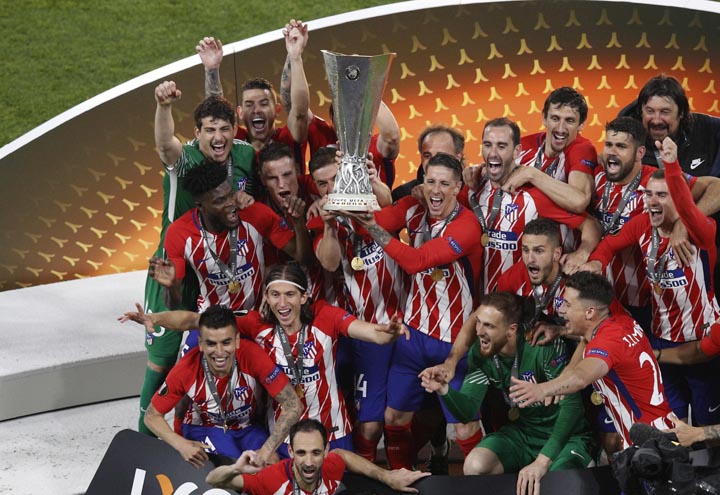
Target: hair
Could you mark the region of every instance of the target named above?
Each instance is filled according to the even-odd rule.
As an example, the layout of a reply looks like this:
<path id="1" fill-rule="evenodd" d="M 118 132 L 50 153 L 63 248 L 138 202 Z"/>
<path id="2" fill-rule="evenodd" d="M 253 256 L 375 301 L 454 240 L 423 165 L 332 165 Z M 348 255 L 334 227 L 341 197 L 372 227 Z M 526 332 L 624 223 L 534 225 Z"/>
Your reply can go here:
<path id="1" fill-rule="evenodd" d="M 462 155 L 464 152 L 465 139 L 462 133 L 455 128 L 442 125 L 434 125 L 425 128 L 418 137 L 418 151 L 422 152 L 422 147 L 423 143 L 428 136 L 435 133 L 445 133 L 449 134 L 453 142 L 453 147 L 456 155 Z"/>
<path id="2" fill-rule="evenodd" d="M 452 170 L 453 171 L 453 175 L 456 181 L 462 181 L 462 177 L 463 167 L 461 161 L 454 156 L 443 152 L 439 152 L 430 158 L 427 164 L 427 169 L 433 166 L 442 166 Z"/>
<path id="3" fill-rule="evenodd" d="M 292 448 L 295 435 L 299 432 L 307 432 L 305 433 L 319 432 L 323 441 L 323 447 L 327 447 L 328 443 L 328 435 L 325 426 L 316 419 L 306 418 L 292 425 L 289 431 L 289 444 Z"/>
<path id="4" fill-rule="evenodd" d="M 213 329 L 226 328 L 224 327 L 231 326 L 237 330 L 235 315 L 234 312 L 224 305 L 213 305 L 200 314 L 199 322 L 199 326 L 202 330 L 203 327 Z"/>
<path id="5" fill-rule="evenodd" d="M 310 174 L 333 163 L 335 163 L 336 159 L 337 148 L 328 146 L 320 148 L 313 153 L 308 166 L 309 172 Z"/>
<path id="6" fill-rule="evenodd" d="M 274 101 L 277 101 L 277 97 L 273 86 L 271 82 L 264 78 L 259 77 L 248 80 L 244 83 L 240 90 L 241 99 L 244 92 L 248 90 L 257 89 L 266 90 L 270 92 L 272 96 Z"/>
<path id="7" fill-rule="evenodd" d="M 604 306 L 610 306 L 611 303 L 615 296 L 614 288 L 607 278 L 602 275 L 596 273 L 585 271 L 580 271 L 575 273 L 566 279 L 565 284 L 566 288 L 571 288 L 578 291 L 579 297 L 581 299 L 598 303 Z"/>
<path id="8" fill-rule="evenodd" d="M 234 126 L 236 123 L 236 114 L 235 110 L 229 101 L 219 96 L 210 96 L 201 102 L 196 108 L 194 113 L 195 127 L 200 130 L 202 126 L 202 119 L 208 117 L 212 117 L 213 119 L 224 120 Z"/>
<path id="9" fill-rule="evenodd" d="M 690 110 L 689 102 L 684 90 L 678 80 L 671 76 L 661 74 L 650 79 L 642 88 L 637 98 L 636 117 L 642 121 L 642 109 L 647 103 L 651 97 L 667 97 L 674 101 L 679 110 L 679 129 L 683 131 L 687 131 L 690 125 L 692 118 L 692 114 Z"/>
<path id="10" fill-rule="evenodd" d="M 666 181 L 666 176 L 665 169 L 656 169 L 650 176 L 648 180 L 662 180 Z M 683 173 L 682 175 L 683 179 L 688 186 L 689 186 L 689 181 L 687 175 Z"/>
<path id="11" fill-rule="evenodd" d="M 213 190 L 220 186 L 222 183 L 227 181 L 227 169 L 223 166 L 211 161 L 205 160 L 199 165 L 189 170 L 183 179 L 182 185 L 195 201 L 199 201 L 202 196 L 208 192 Z"/>
<path id="12" fill-rule="evenodd" d="M 259 169 L 262 170 L 263 165 L 268 162 L 278 160 L 286 157 L 291 159 L 294 166 L 295 160 L 292 149 L 282 142 L 277 142 L 273 141 L 263 146 L 258 153 L 257 161 L 259 165 Z"/>
<path id="13" fill-rule="evenodd" d="M 565 86 L 552 91 L 545 101 L 542 112 L 543 117 L 546 118 L 551 105 L 557 105 L 558 107 L 567 106 L 578 112 L 580 119 L 580 124 L 583 124 L 587 118 L 588 112 L 588 106 L 585 97 L 574 89 L 570 87 Z"/>
<path id="14" fill-rule="evenodd" d="M 542 217 L 539 217 L 527 223 L 523 231 L 523 235 L 541 235 L 547 237 L 550 242 L 556 247 L 562 246 L 559 224 L 554 220 Z"/>
<path id="15" fill-rule="evenodd" d="M 640 146 L 644 146 L 646 141 L 647 131 L 639 120 L 627 116 L 618 117 L 607 123 L 605 127 L 606 133 L 611 132 L 622 132 L 632 136 L 636 148 Z"/>
<path id="16" fill-rule="evenodd" d="M 483 134 L 488 128 L 495 127 L 510 127 L 512 134 L 513 146 L 517 146 L 520 145 L 520 130 L 517 124 L 513 121 L 505 117 L 501 117 L 490 120 L 486 123 L 483 130 Z"/>
<path id="17" fill-rule="evenodd" d="M 480 306 L 489 306 L 494 308 L 503 314 L 505 320 L 508 325 L 519 324 L 523 321 L 523 305 L 520 297 L 510 292 L 491 292 L 481 297 Z"/>
<path id="18" fill-rule="evenodd" d="M 294 261 L 283 264 L 276 264 L 270 267 L 265 275 L 264 284 L 266 291 L 270 282 L 277 280 L 286 280 L 302 287 L 302 292 L 308 293 L 308 277 L 301 265 Z M 314 316 L 311 306 L 312 302 L 310 296 L 301 307 L 300 319 L 303 324 L 308 324 L 312 323 Z M 277 325 L 279 322 L 267 304 L 265 303 L 261 309 L 261 314 L 263 319 L 268 322 Z"/>

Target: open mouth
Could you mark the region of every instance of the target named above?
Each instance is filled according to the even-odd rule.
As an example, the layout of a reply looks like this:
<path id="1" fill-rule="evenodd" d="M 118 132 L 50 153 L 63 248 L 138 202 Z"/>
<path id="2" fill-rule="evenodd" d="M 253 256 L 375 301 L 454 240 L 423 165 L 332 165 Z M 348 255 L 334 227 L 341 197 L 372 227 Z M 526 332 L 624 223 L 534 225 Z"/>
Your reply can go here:
<path id="1" fill-rule="evenodd" d="M 252 124 L 253 128 L 257 131 L 261 131 L 265 129 L 266 125 L 265 121 L 262 117 L 257 117 L 252 119 Z"/>
<path id="2" fill-rule="evenodd" d="M 441 206 L 443 201 L 441 196 L 432 196 L 428 199 L 430 199 L 430 206 L 434 209 L 439 209 Z"/>
<path id="3" fill-rule="evenodd" d="M 290 316 L 291 312 L 291 309 L 289 308 L 285 309 L 279 309 L 277 310 L 278 316 L 282 319 L 286 319 Z"/>
<path id="4" fill-rule="evenodd" d="M 652 208 L 648 208 L 648 211 L 650 215 L 651 222 L 654 223 L 659 223 L 662 221 L 663 215 L 663 211 L 661 208 L 653 207 Z"/>
<path id="5" fill-rule="evenodd" d="M 616 175 L 620 172 L 621 164 L 617 157 L 611 156 L 606 159 L 606 171 L 608 175 Z"/>
<path id="6" fill-rule="evenodd" d="M 216 157 L 224 155 L 226 150 L 226 144 L 225 142 L 222 142 L 218 143 L 213 143 L 211 144 L 211 148 L 212 152 Z"/>
<path id="7" fill-rule="evenodd" d="M 555 144 L 562 144 L 568 139 L 569 135 L 568 133 L 554 132 L 552 134 L 552 139 Z"/>
<path id="8" fill-rule="evenodd" d="M 489 158 L 487 162 L 487 166 L 488 172 L 491 176 L 499 176 L 502 172 L 502 161 L 498 158 Z"/>
<path id="9" fill-rule="evenodd" d="M 540 269 L 538 266 L 534 265 L 528 265 L 527 268 L 529 274 L 531 278 L 537 278 L 537 275 L 538 277 L 540 273 Z"/>
<path id="10" fill-rule="evenodd" d="M 238 220 L 238 211 L 237 207 L 232 207 L 228 212 L 226 216 L 227 221 L 229 225 L 234 225 Z"/>
<path id="11" fill-rule="evenodd" d="M 217 356 L 211 358 L 213 362 L 217 368 L 224 368 L 228 362 L 228 360 L 227 356 L 219 357 L 215 357 Z"/>
<path id="12" fill-rule="evenodd" d="M 479 343 L 481 351 L 489 352 L 491 348 L 492 343 L 491 340 L 486 337 L 479 337 Z"/>

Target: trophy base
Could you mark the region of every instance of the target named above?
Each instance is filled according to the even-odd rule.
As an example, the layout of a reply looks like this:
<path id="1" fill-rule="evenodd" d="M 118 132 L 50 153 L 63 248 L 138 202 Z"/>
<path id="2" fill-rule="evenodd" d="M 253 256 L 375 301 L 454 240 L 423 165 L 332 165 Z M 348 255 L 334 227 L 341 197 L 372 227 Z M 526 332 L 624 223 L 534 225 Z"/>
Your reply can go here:
<path id="1" fill-rule="evenodd" d="M 327 203 L 325 204 L 324 209 L 328 211 L 337 211 L 341 210 L 348 211 L 368 211 L 368 204 L 372 207 L 373 210 L 380 210 L 380 207 L 374 194 L 361 195 L 343 194 L 329 194 Z"/>

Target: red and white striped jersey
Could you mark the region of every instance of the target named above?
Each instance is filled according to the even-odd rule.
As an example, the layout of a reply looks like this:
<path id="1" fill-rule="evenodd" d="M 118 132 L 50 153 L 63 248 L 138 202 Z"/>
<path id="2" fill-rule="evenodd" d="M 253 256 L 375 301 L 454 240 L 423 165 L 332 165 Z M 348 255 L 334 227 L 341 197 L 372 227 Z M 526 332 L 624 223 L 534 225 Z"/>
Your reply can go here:
<path id="1" fill-rule="evenodd" d="M 545 173 L 557 158 L 552 177 L 563 182 L 567 183 L 570 172 L 575 171 L 592 175 L 597 163 L 597 153 L 591 141 L 579 134 L 556 158 L 548 158 L 543 150 L 546 136 L 545 132 L 525 136 L 521 138 L 521 150 L 516 163 L 525 166 L 535 166 L 538 155 L 541 152 L 541 170 Z"/>
<path id="2" fill-rule="evenodd" d="M 175 265 L 176 279 L 182 280 L 185 276 L 186 266 L 190 266 L 199 280 L 200 292 L 198 299 L 198 311 L 202 312 L 211 305 L 222 304 L 234 310 L 243 310 L 256 309 L 261 302 L 262 284 L 266 265 L 263 248 L 264 238 L 278 248 L 284 247 L 295 235 L 286 222 L 265 205 L 257 202 L 238 212 L 240 223 L 238 229 L 236 265 L 235 271 L 236 279 L 241 285 L 241 290 L 235 294 L 231 294 L 228 289 L 229 279 L 215 261 L 207 246 L 230 268 L 229 231 L 215 233 L 206 230 L 207 245 L 203 238 L 197 207 L 192 209 L 170 225 L 167 232 L 165 247 L 169 260 Z"/>
<path id="3" fill-rule="evenodd" d="M 460 205 L 456 218 L 447 223 L 443 220 L 426 222 L 426 210 L 413 197 L 404 197 L 396 204 L 384 208 L 376 214 L 376 222 L 391 233 L 407 227 L 410 245 L 406 245 L 393 238 L 385 248 L 385 253 L 395 260 L 405 272 L 411 275 L 410 287 L 405 308 L 404 320 L 407 325 L 443 342 L 453 342 L 465 321 L 474 309 L 479 278 L 481 274 L 483 249 L 479 240 L 483 231 L 470 210 Z M 433 272 L 442 275 L 437 281 L 433 280 Z M 432 239 L 425 243 L 425 237 L 430 231 Z"/>
<path id="4" fill-rule="evenodd" d="M 650 304 L 651 295 L 651 289 L 647 278 L 642 254 L 638 245 L 633 245 L 616 253 L 606 270 L 606 276 L 614 285 L 617 299 L 624 305 L 637 306 L 646 306 Z M 620 203 L 622 196 L 630 184 L 623 184 L 612 183 L 606 212 L 602 212 L 604 191 L 607 181 L 603 166 L 597 166 L 595 174 L 595 189 L 591 202 L 597 217 L 601 224 L 610 222 Z M 644 191 L 650 175 L 658 169 L 650 166 L 642 165 L 640 183 L 635 193 L 631 195 L 617 222 L 617 227 L 620 228 L 633 217 L 644 213 Z M 688 176 L 691 188 L 696 181 L 695 177 Z"/>
<path id="5" fill-rule="evenodd" d="M 477 199 L 487 223 L 489 240 L 484 252 L 484 264 L 485 268 L 483 286 L 485 293 L 494 291 L 501 275 L 513 266 L 521 261 L 521 253 L 520 242 L 523 231 L 527 223 L 541 216 L 555 221 L 572 229 L 579 227 L 583 222 L 586 216 L 573 214 L 561 208 L 554 203 L 541 191 L 534 187 L 523 186 L 515 194 L 503 193 L 499 213 L 494 222 L 490 224 L 491 211 L 494 198 L 497 190 L 488 180 L 478 192 L 468 191 Z"/>
<path id="6" fill-rule="evenodd" d="M 362 320 L 381 324 L 388 323 L 392 316 L 403 313 L 407 295 L 407 276 L 392 257 L 386 256 L 382 247 L 374 241 L 368 231 L 350 219 L 350 227 L 339 223 L 337 227 L 337 234 L 343 255 L 341 261 L 345 287 L 348 297 L 346 302 L 348 310 Z M 324 237 L 324 222 L 317 217 L 308 226 L 316 231 L 315 248 Z M 356 255 L 354 243 L 353 232 L 357 232 L 357 239 L 363 239 L 358 244 L 358 255 L 363 261 L 364 265 L 362 269 L 357 271 L 352 268 L 351 262 Z"/>
<path id="7" fill-rule="evenodd" d="M 293 483 L 294 475 L 292 471 L 292 459 L 286 459 L 262 469 L 258 474 L 243 474 L 244 487 L 242 491 L 251 495 L 293 495 Z M 333 495 L 337 490 L 344 474 L 346 465 L 343 459 L 338 454 L 330 452 L 323 461 L 320 478 L 316 489 L 311 493 L 300 489 L 300 495 Z"/>
<path id="8" fill-rule="evenodd" d="M 305 395 L 302 399 L 304 410 L 300 419 L 311 418 L 320 421 L 328 430 L 329 440 L 335 440 L 343 437 L 351 432 L 351 426 L 343 396 L 339 392 L 336 378 L 335 367 L 337 341 L 340 335 L 348 336 L 348 327 L 357 318 L 344 310 L 330 305 L 322 301 L 313 304 L 314 320 L 307 330 L 306 340 L 303 346 L 303 387 Z M 289 378 L 293 376 L 292 368 L 288 365 L 281 342 L 275 331 L 275 326 L 263 320 L 259 312 L 251 311 L 247 315 L 238 317 L 236 321 L 241 334 L 256 341 Z M 275 403 L 273 409 L 269 414 L 268 427 L 272 431 L 280 411 Z M 297 358 L 296 342 L 300 332 L 287 336 L 293 352 L 293 359 Z"/>
<path id="9" fill-rule="evenodd" d="M 594 388 L 603 394 L 606 411 L 615 424 L 616 429 L 623 439 L 624 448 L 633 445 L 628 434 L 632 424 L 638 422 L 648 424 L 660 429 L 671 428 L 675 426 L 667 416 L 672 412 L 664 394 L 664 388 L 659 366 L 654 356 L 653 351 L 648 340 L 639 324 L 627 315 L 614 313 L 601 323 L 595 334 L 584 350 L 584 359 L 595 358 L 604 360 L 610 371 L 600 379 L 594 382 Z"/>
<path id="10" fill-rule="evenodd" d="M 499 292 L 511 292 L 525 298 L 533 298 L 533 286 L 530 280 L 525 263 L 521 262 L 516 264 L 500 276 L 496 290 Z M 565 289 L 565 282 L 563 277 L 552 299 L 548 301 L 548 306 L 542 310 L 547 316 L 556 316 L 560 307 L 564 300 L 563 296 Z M 542 295 L 539 297 L 542 298 L 553 283 L 551 280 L 549 284 L 542 284 Z"/>
<path id="11" fill-rule="evenodd" d="M 229 429 L 238 430 L 248 425 L 257 410 L 258 385 L 265 388 L 274 398 L 290 381 L 256 343 L 246 340 L 240 340 L 240 345 L 235 354 L 237 365 L 232 374 L 221 378 L 214 377 L 217 394 L 221 398 L 222 406 Z M 152 403 L 156 410 L 163 415 L 172 410 L 179 401 L 186 395 L 192 400 L 192 404 L 186 413 L 183 422 L 187 424 L 207 426 L 223 426 L 223 416 L 207 382 L 201 362 L 202 352 L 196 346 L 188 352 L 171 370 L 164 383 L 152 399 Z"/>
<path id="12" fill-rule="evenodd" d="M 652 291 L 653 314 L 652 329 L 656 337 L 675 342 L 701 340 L 713 323 L 720 319 L 720 308 L 715 300 L 712 277 L 716 259 L 715 232 L 716 228 L 714 220 L 705 216 L 694 204 L 690 191 L 682 176 L 679 165 L 666 164 L 666 180 L 674 203 L 682 221 L 686 226 L 691 244 L 695 246 L 695 252 L 688 266 L 680 268 L 674 253 L 669 244 L 669 238 L 661 237 L 656 257 L 659 261 L 665 254 L 666 260 L 663 268 L 658 266 L 659 274 L 660 294 Z M 640 215 L 628 221 L 616 236 L 607 236 L 590 256 L 590 260 L 598 260 L 606 267 L 616 252 L 630 245 L 639 245 L 643 258 L 644 272 L 648 271 L 648 257 L 652 243 L 652 229 L 648 215 Z"/>

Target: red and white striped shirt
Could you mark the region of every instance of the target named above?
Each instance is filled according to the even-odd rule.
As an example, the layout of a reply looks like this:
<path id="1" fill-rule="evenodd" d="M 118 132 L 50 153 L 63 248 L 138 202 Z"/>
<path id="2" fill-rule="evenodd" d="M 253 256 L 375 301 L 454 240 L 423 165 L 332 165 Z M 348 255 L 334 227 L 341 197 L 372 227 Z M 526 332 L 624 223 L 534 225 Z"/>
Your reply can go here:
<path id="1" fill-rule="evenodd" d="M 376 214 L 376 222 L 391 233 L 407 227 L 410 243 L 409 247 L 393 237 L 384 252 L 394 259 L 402 269 L 412 276 L 404 317 L 405 324 L 443 342 L 453 342 L 465 321 L 474 309 L 477 288 L 481 270 L 483 249 L 479 241 L 482 232 L 480 226 L 470 210 L 460 205 L 456 218 L 449 222 L 442 220 L 426 222 L 426 210 L 413 197 L 404 197 L 396 204 L 384 208 Z M 432 274 L 437 268 L 443 275 L 438 281 L 433 280 Z M 429 229 L 432 239 L 424 242 Z"/>
<path id="2" fill-rule="evenodd" d="M 293 495 L 293 480 L 295 476 L 292 471 L 292 459 L 286 459 L 267 467 L 256 474 L 243 474 L 244 487 L 242 491 L 251 495 Z M 345 462 L 338 454 L 330 452 L 323 461 L 320 478 L 316 488 L 312 493 L 300 489 L 300 494 L 313 495 L 333 495 L 338 488 L 345 471 Z"/>
<path id="3" fill-rule="evenodd" d="M 240 222 L 238 229 L 235 278 L 241 285 L 241 290 L 235 294 L 231 294 L 228 289 L 229 279 L 208 251 L 208 247 L 230 268 L 229 231 L 217 233 L 206 231 L 207 244 L 204 240 L 197 208 L 191 210 L 170 225 L 166 234 L 165 249 L 169 259 L 175 265 L 176 279 L 181 280 L 185 277 L 187 263 L 195 273 L 199 281 L 200 293 L 198 300 L 198 311 L 202 312 L 211 305 L 222 304 L 234 310 L 243 310 L 256 309 L 260 305 L 265 265 L 263 246 L 264 239 L 279 248 L 284 247 L 293 238 L 294 234 L 285 221 L 266 206 L 260 203 L 256 203 L 238 212 Z"/>
<path id="4" fill-rule="evenodd" d="M 557 158 L 555 169 L 552 177 L 563 182 L 567 183 L 569 174 L 574 171 L 592 175 L 597 163 L 597 153 L 591 141 L 580 135 L 554 158 L 547 157 L 544 151 L 544 147 L 546 136 L 545 132 L 525 136 L 521 138 L 521 151 L 515 163 L 525 166 L 535 166 L 538 154 L 542 152 L 541 163 L 541 171 L 546 172 Z"/>
<path id="5" fill-rule="evenodd" d="M 274 398 L 290 381 L 256 343 L 240 339 L 240 345 L 235 354 L 237 365 L 232 374 L 221 378 L 214 377 L 217 393 L 221 400 L 228 429 L 239 430 L 248 425 L 257 409 L 258 385 L 264 387 Z M 152 403 L 156 410 L 163 415 L 170 411 L 186 394 L 194 403 L 187 411 L 183 420 L 185 424 L 208 426 L 223 426 L 223 415 L 208 385 L 201 361 L 202 354 L 199 348 L 195 347 L 188 352 L 171 370 L 164 383 L 152 399 Z"/>
<path id="6" fill-rule="evenodd" d="M 502 274 L 498 282 L 497 289 L 498 293 L 502 291 L 511 292 L 525 298 L 530 297 L 534 297 L 533 293 L 534 287 L 529 277 L 525 263 L 521 261 Z M 563 276 L 558 286 L 552 299 L 548 301 L 547 305 L 542 311 L 549 316 L 556 316 L 560 307 L 564 300 L 563 296 L 565 289 L 565 281 Z M 542 299 L 555 280 L 551 280 L 549 284 L 541 284 L 542 290 Z"/>
<path id="7" fill-rule="evenodd" d="M 329 305 L 322 300 L 313 304 L 314 320 L 307 330 L 306 340 L 303 346 L 303 381 L 304 396 L 301 400 L 305 408 L 300 419 L 311 418 L 320 421 L 328 430 L 329 440 L 333 441 L 343 437 L 351 432 L 351 426 L 343 396 L 339 392 L 336 378 L 335 365 L 337 342 L 340 335 L 348 336 L 348 326 L 357 319 L 345 310 Z M 240 333 L 258 343 L 274 362 L 279 365 L 288 377 L 292 377 L 294 363 L 289 366 L 280 339 L 275 331 L 275 326 L 263 320 L 259 312 L 253 311 L 236 319 Z M 281 409 L 275 404 L 274 410 L 269 414 L 268 427 L 272 431 Z M 293 359 L 297 358 L 296 344 L 300 331 L 288 336 L 289 343 L 293 351 Z"/>

